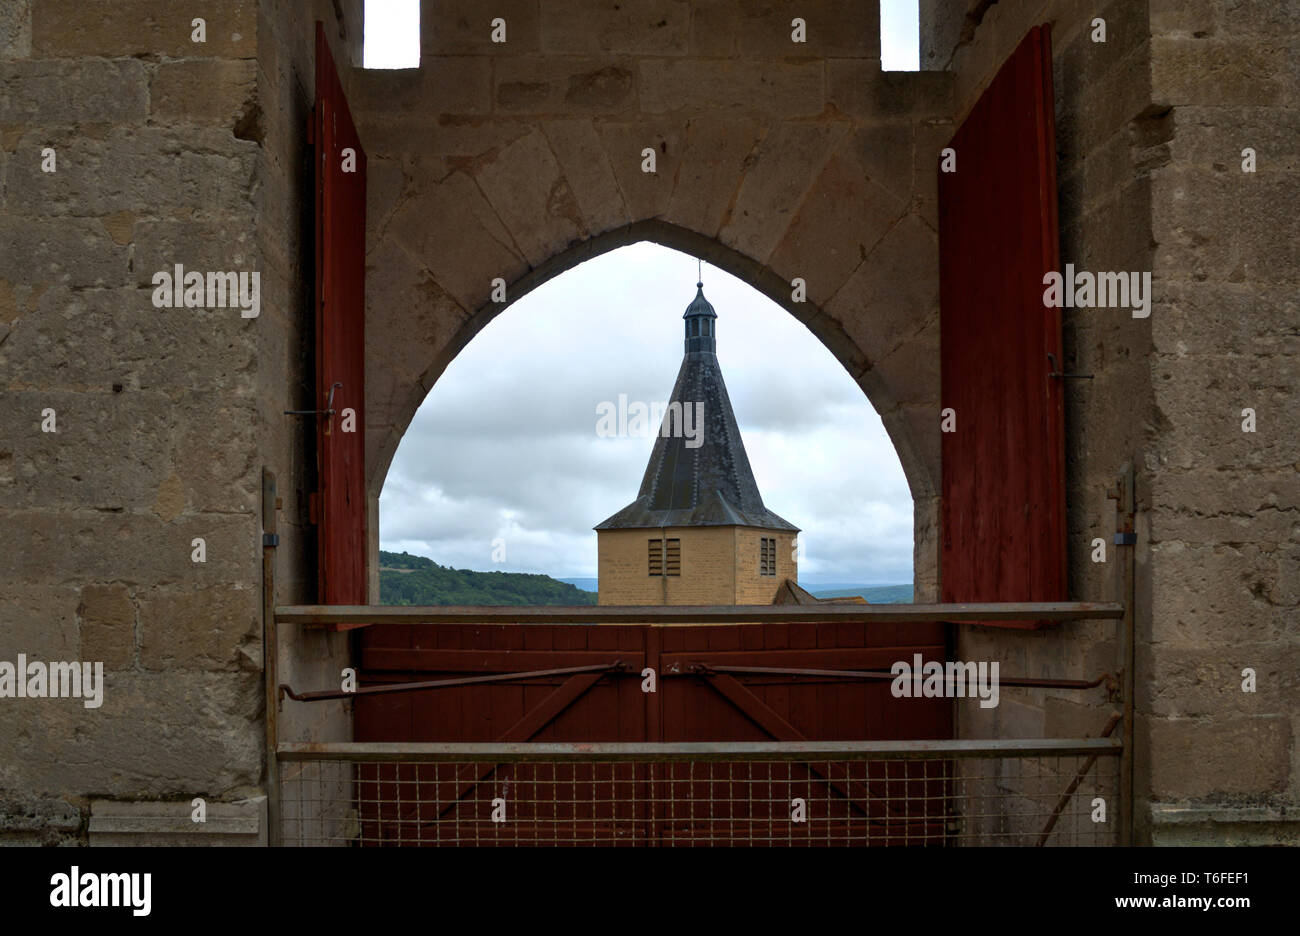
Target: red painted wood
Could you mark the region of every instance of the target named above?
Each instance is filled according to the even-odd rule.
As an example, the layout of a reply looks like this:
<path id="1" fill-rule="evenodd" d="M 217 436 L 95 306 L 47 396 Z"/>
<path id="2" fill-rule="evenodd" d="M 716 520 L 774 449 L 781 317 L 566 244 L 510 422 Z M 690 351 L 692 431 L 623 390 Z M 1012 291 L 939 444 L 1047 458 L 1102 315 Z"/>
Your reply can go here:
<path id="1" fill-rule="evenodd" d="M 319 601 L 324 604 L 367 604 L 368 514 L 364 470 L 364 274 L 366 161 L 321 24 L 316 23 L 316 99 L 314 116 L 316 229 L 316 408 L 335 412 L 316 417 L 318 470 L 320 490 L 318 513 Z M 355 412 L 355 431 L 343 432 L 344 409 Z M 345 171 L 344 149 L 355 151 L 355 171 Z"/>
<path id="2" fill-rule="evenodd" d="M 550 668 L 618 658 L 627 664 L 627 674 L 533 679 L 527 686 L 499 684 L 355 699 L 356 740 L 469 741 L 758 741 L 772 739 L 848 740 L 951 737 L 950 704 L 945 700 L 893 699 L 888 684 L 755 674 L 712 677 L 681 675 L 691 663 L 846 669 L 887 669 L 894 660 L 943 659 L 943 624 L 908 629 L 913 643 L 899 645 L 899 628 L 841 624 L 679 627 L 587 625 L 466 625 L 376 626 L 361 633 L 362 684 Z M 734 780 L 723 763 L 712 781 L 692 776 L 690 765 L 559 766 L 482 764 L 472 768 L 370 766 L 360 769 L 361 819 L 367 837 L 432 845 L 459 829 L 478 828 L 482 844 L 528 844 L 559 820 L 566 835 L 617 844 L 620 836 L 660 844 L 684 843 L 706 833 L 717 843 L 745 840 L 752 820 L 760 832 L 795 845 L 846 832 L 846 810 L 869 813 L 874 833 L 890 843 L 939 836 L 942 827 L 914 811 L 941 802 L 942 789 L 918 775 L 925 765 L 737 765 Z M 808 799 L 811 824 L 794 827 L 786 810 L 750 796 L 767 781 L 794 783 Z M 679 799 L 688 785 L 697 804 L 713 800 L 715 813 L 650 817 L 649 795 L 663 796 L 670 780 Z M 520 811 L 504 829 L 487 828 L 482 820 L 496 795 L 505 795 Z M 892 797 L 906 785 L 931 797 L 901 810 L 881 800 L 887 775 Z M 442 797 L 441 819 L 413 804 L 420 793 Z M 657 669 L 657 693 L 641 692 L 641 670 L 648 665 Z"/>
<path id="3" fill-rule="evenodd" d="M 1063 380 L 1050 377 L 1049 352 L 1060 370 L 1063 362 L 1060 311 L 1043 305 L 1043 275 L 1058 268 L 1053 98 L 1049 26 L 1033 28 L 987 88 L 949 144 L 956 152 L 956 172 L 939 172 L 942 407 L 956 410 L 956 432 L 942 433 L 942 602 L 1057 601 L 1067 598 L 1064 451 Z M 992 622 L 984 626 L 1033 627 L 1038 624 Z"/>

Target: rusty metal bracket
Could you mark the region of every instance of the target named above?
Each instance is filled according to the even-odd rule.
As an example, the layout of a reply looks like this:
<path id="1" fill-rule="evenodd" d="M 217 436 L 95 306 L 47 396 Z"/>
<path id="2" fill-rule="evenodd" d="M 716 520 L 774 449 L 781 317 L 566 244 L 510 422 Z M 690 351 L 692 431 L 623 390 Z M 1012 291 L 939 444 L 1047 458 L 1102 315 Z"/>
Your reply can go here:
<path id="1" fill-rule="evenodd" d="M 1092 755 L 1087 758 L 1077 771 L 1075 776 L 1062 795 L 1047 822 L 1036 843 L 1038 847 L 1045 846 L 1060 816 L 1070 801 L 1081 782 L 1097 761 L 1097 755 Z M 1108 738 L 1123 719 L 1123 714 L 1113 712 L 1099 737 Z"/>
<path id="2" fill-rule="evenodd" d="M 352 698 L 356 696 L 415 691 L 556 676 L 566 676 L 587 673 L 604 672 L 611 673 L 628 671 L 628 664 L 620 660 L 616 660 L 611 663 L 565 668 L 509 673 L 487 676 L 366 686 L 360 687 L 353 691 L 331 690 L 296 692 L 287 684 L 279 684 L 280 699 L 286 697 L 299 702 L 317 702 Z"/>
<path id="3" fill-rule="evenodd" d="M 328 409 L 320 410 L 290 410 L 282 411 L 286 415 L 332 415 L 336 412 L 333 406 L 333 401 L 335 390 L 343 386 L 342 382 L 335 381 L 331 386 L 326 403 Z"/>

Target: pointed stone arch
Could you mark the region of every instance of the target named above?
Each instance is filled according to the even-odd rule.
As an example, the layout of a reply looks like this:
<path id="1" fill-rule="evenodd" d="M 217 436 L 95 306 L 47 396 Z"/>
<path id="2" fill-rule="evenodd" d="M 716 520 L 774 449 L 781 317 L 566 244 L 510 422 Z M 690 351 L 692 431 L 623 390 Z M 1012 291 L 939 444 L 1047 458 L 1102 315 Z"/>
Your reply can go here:
<path id="1" fill-rule="evenodd" d="M 627 224 L 567 248 L 506 284 L 507 302 L 484 302 L 431 349 L 418 378 L 394 387 L 380 350 L 397 336 L 382 337 L 374 349 L 368 331 L 367 376 L 368 400 L 376 383 L 385 386 L 390 416 L 384 424 L 371 421 L 368 439 L 367 482 L 371 503 L 372 559 L 378 558 L 378 498 L 402 436 L 427 395 L 449 364 L 488 323 L 529 292 L 581 263 L 624 246 L 649 241 L 698 257 L 738 278 L 785 309 L 808 328 L 852 376 L 880 416 L 904 470 L 914 502 L 914 567 L 918 600 L 928 596 L 937 585 L 936 541 L 938 483 L 938 402 L 917 403 L 911 386 L 898 390 L 890 375 L 879 373 L 869 351 L 847 331 L 842 322 L 811 301 L 794 302 L 791 284 L 772 268 L 711 237 L 657 218 Z M 918 338 L 928 346 L 909 353 L 937 355 L 937 345 Z M 924 369 L 918 367 L 916 377 L 924 377 Z"/>

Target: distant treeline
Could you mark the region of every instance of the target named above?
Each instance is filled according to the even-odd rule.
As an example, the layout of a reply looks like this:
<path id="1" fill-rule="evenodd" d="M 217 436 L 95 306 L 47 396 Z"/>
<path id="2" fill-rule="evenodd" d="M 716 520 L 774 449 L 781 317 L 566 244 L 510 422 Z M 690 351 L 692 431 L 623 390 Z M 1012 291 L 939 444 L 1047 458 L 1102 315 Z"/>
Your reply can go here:
<path id="1" fill-rule="evenodd" d="M 541 574 L 460 570 L 442 566 L 425 557 L 379 551 L 381 604 L 402 606 L 421 605 L 593 605 L 597 604 L 597 595 Z"/>

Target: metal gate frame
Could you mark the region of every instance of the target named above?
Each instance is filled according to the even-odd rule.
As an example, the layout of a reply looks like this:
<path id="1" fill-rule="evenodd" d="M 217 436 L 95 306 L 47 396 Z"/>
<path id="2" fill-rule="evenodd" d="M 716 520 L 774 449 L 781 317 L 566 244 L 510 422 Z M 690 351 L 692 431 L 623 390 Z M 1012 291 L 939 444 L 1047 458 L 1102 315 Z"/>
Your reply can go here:
<path id="1" fill-rule="evenodd" d="M 1134 469 L 1127 463 L 1107 496 L 1116 501 L 1116 590 L 1121 600 L 1113 602 L 784 606 L 665 606 L 507 607 L 275 606 L 274 594 L 274 557 L 278 503 L 275 475 L 263 470 L 263 624 L 266 713 L 266 750 L 269 844 L 280 844 L 280 759 L 305 760 L 312 751 L 321 758 L 359 756 L 376 745 L 349 743 L 320 746 L 280 742 L 277 717 L 284 700 L 292 691 L 278 681 L 277 636 L 279 625 L 320 626 L 368 623 L 495 623 L 710 624 L 780 622 L 830 623 L 839 621 L 980 623 L 990 621 L 1037 621 L 1058 622 L 1096 619 L 1117 621 L 1118 681 L 1112 692 L 1113 701 L 1122 703 L 1122 713 L 1107 726 L 1106 735 L 1118 724 L 1122 726 L 1120 739 L 1015 739 L 991 742 L 945 741 L 856 742 L 860 745 L 903 745 L 896 749 L 917 757 L 945 757 L 964 745 L 981 745 L 988 750 L 1063 745 L 1095 751 L 1100 747 L 1120 757 L 1120 845 L 1133 844 L 1135 635 L 1134 630 L 1136 507 Z M 776 743 L 807 752 L 809 745 L 825 744 L 791 737 L 787 726 L 771 724 L 786 737 Z M 571 677 L 566 695 L 595 683 L 603 672 Z M 513 749 L 514 740 L 504 738 L 494 749 L 502 755 L 525 761 L 530 755 Z M 682 745 L 639 745 L 642 756 L 670 755 Z M 743 699 L 726 680 L 726 674 L 717 671 L 712 677 L 714 687 Z M 426 756 L 431 745 L 401 745 L 406 755 Z M 719 743 L 699 747 L 701 755 L 735 747 Z M 840 752 L 854 749 L 854 742 L 830 742 Z M 546 745 L 521 745 L 544 757 Z M 518 736 L 527 727 L 522 723 L 507 734 Z M 602 746 L 575 745 L 588 751 Z"/>

